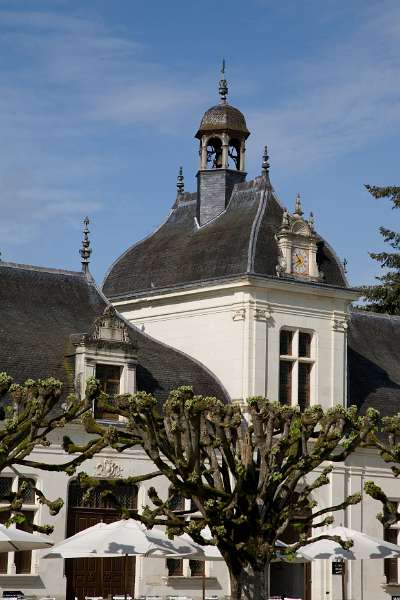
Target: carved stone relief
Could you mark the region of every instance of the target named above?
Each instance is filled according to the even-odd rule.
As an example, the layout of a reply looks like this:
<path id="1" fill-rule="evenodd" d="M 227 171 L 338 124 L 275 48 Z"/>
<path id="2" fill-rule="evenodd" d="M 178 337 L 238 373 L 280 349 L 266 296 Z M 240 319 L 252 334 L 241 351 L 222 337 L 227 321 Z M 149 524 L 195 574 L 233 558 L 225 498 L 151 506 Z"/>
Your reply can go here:
<path id="1" fill-rule="evenodd" d="M 109 458 L 105 458 L 102 463 L 98 464 L 95 469 L 95 473 L 97 477 L 112 478 L 121 478 L 123 475 L 123 471 L 122 467 Z"/>

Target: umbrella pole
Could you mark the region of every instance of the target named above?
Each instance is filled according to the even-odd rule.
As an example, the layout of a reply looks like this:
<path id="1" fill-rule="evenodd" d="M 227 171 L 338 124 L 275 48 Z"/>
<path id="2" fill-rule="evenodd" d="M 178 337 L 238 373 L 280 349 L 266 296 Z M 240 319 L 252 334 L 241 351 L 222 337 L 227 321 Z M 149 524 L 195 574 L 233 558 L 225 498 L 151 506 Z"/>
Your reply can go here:
<path id="1" fill-rule="evenodd" d="M 341 576 L 342 592 L 342 600 L 346 600 L 346 563 L 344 559 L 342 561 L 342 572 Z"/>
<path id="2" fill-rule="evenodd" d="M 127 560 L 128 556 L 126 553 L 124 556 L 124 594 L 125 600 L 127 600 L 128 577 Z"/>
<path id="3" fill-rule="evenodd" d="M 202 576 L 202 600 L 205 600 L 206 587 L 206 583 L 205 566 L 205 561 L 204 564 Z"/>
<path id="4" fill-rule="evenodd" d="M 270 596 L 270 563 L 269 561 L 265 563 L 264 572 L 265 593 L 265 600 L 269 600 Z"/>

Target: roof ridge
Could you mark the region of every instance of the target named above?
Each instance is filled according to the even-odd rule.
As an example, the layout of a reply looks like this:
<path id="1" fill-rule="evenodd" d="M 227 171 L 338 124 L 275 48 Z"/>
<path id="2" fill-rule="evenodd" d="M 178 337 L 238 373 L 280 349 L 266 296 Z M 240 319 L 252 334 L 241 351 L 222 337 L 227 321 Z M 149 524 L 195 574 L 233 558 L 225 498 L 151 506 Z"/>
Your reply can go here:
<path id="1" fill-rule="evenodd" d="M 393 315 L 386 313 L 380 313 L 372 311 L 364 310 L 355 308 L 350 310 L 350 316 L 356 315 L 369 317 L 376 318 L 385 318 L 391 320 L 400 320 L 400 315 Z"/>
<path id="2" fill-rule="evenodd" d="M 258 236 L 261 224 L 265 211 L 270 191 L 270 187 L 266 181 L 264 187 L 260 190 L 261 192 L 259 200 L 259 206 L 252 225 L 249 238 L 248 253 L 247 268 L 247 272 L 254 273 L 254 268 L 255 252 L 256 252 Z"/>
<path id="3" fill-rule="evenodd" d="M 84 276 L 84 273 L 81 271 L 70 271 L 70 270 L 39 266 L 35 265 L 19 263 L 12 262 L 0 261 L 0 267 L 8 267 L 23 270 L 29 270 L 43 272 L 63 274 L 79 276 Z"/>

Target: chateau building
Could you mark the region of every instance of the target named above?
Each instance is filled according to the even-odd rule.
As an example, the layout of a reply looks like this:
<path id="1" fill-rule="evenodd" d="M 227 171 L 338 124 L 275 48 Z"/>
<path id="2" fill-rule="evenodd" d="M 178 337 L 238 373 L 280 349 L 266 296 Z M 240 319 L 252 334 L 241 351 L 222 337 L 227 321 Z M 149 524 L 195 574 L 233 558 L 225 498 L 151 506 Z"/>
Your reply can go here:
<path id="1" fill-rule="evenodd" d="M 300 196 L 282 204 L 271 182 L 268 152 L 265 148 L 259 177 L 248 181 L 245 172 L 246 142 L 250 134 L 243 114 L 227 102 L 228 88 L 224 74 L 219 85 L 220 102 L 205 112 L 196 135 L 199 145 L 199 166 L 196 192 L 185 192 L 182 170 L 178 176 L 176 197 L 167 220 L 146 239 L 133 245 L 111 266 L 100 292 L 88 271 L 90 248 L 86 221 L 82 249 L 82 271 L 74 272 L 0 262 L 0 371 L 8 371 L 17 382 L 51 375 L 64 381 L 65 392 L 84 393 L 86 378 L 95 375 L 110 394 L 148 390 L 162 403 L 172 387 L 190 384 L 197 393 L 217 396 L 224 401 L 246 403 L 246 399 L 257 394 L 301 408 L 320 403 L 324 407 L 356 404 L 362 412 L 372 405 L 385 415 L 397 413 L 400 405 L 400 318 L 354 311 L 351 306 L 360 293 L 349 286 L 344 268 L 333 249 L 319 234 L 313 215 L 306 216 Z M 0 590 L 21 589 L 28 595 L 75 599 L 123 591 L 122 567 L 118 559 L 67 561 L 42 559 L 43 552 L 0 554 Z M 32 478 L 48 495 L 64 499 L 62 512 L 55 518 L 31 496 L 22 507 L 36 523 L 53 523 L 56 542 L 100 520 L 116 520 L 116 514 L 98 498 L 86 507 L 76 481 L 63 474 L 25 469 L 0 473 L 0 489 L 17 489 L 21 478 Z M 182 596 L 198 600 L 201 596 L 202 567 L 193 561 L 130 560 L 131 596 Z M 365 481 L 371 479 L 383 487 L 390 498 L 400 502 L 400 484 L 372 450 L 361 450 L 333 472 L 330 485 L 322 489 L 317 499 L 321 506 L 340 503 L 348 494 L 362 490 Z M 330 561 L 316 561 L 309 565 L 274 564 L 272 571 L 272 590 L 303 600 L 340 599 L 341 579 L 332 573 Z M 400 591 L 399 561 L 354 561 L 348 565 L 345 583 L 348 598 L 355 600 L 389 600 Z M 107 450 L 82 466 L 88 473 L 115 478 L 148 472 L 150 463 L 139 449 L 119 454 Z M 397 542 L 398 528 L 384 530 L 375 516 L 381 507 L 367 496 L 361 503 L 336 516 L 337 523 Z M 205 565 L 207 594 L 221 599 L 230 592 L 225 566 L 216 562 Z M 140 509 L 148 503 L 147 482 L 136 489 L 119 489 L 120 497 L 129 510 Z M 61 463 L 65 458 L 56 433 L 51 446 L 34 451 L 42 462 Z M 66 433 L 79 442 L 87 437 L 80 424 L 70 424 Z M 112 418 L 93 407 L 95 417 L 107 423 Z M 168 494 L 167 481 L 156 483 L 161 494 Z"/>
<path id="2" fill-rule="evenodd" d="M 126 318 L 154 337 L 201 361 L 219 378 L 233 401 L 246 402 L 246 398 L 259 395 L 303 408 L 317 403 L 325 407 L 356 404 L 363 413 L 371 405 L 384 415 L 395 414 L 400 408 L 400 318 L 355 311 L 351 306 L 360 293 L 349 286 L 343 265 L 327 241 L 318 234 L 313 215 L 306 217 L 300 196 L 284 204 L 280 200 L 271 182 L 268 152 L 265 148 L 260 175 L 251 181 L 245 179 L 245 146 L 249 133 L 244 115 L 227 102 L 227 83 L 223 75 L 220 84 L 220 102 L 205 112 L 195 137 L 199 140 L 199 166 L 196 192 L 185 192 L 182 171 L 178 176 L 177 195 L 167 220 L 144 240 L 134 244 L 111 266 L 103 285 L 103 292 Z M 400 485 L 372 451 L 360 451 L 344 465 L 335 469 L 330 485 L 317 498 L 325 506 L 342 501 L 348 494 L 361 490 L 365 480 L 371 479 L 379 483 L 392 499 L 400 500 Z M 397 561 L 355 561 L 349 565 L 346 581 L 348 597 L 354 600 L 387 600 L 400 591 Z M 329 562 L 315 561 L 310 572 L 303 568 L 303 582 L 299 584 L 298 573 L 282 578 L 287 582 L 287 595 L 316 599 L 341 597 L 341 579 L 331 574 Z M 375 517 L 381 507 L 367 496 L 362 503 L 335 517 L 337 522 L 373 535 L 397 540 L 397 529 L 385 531 Z"/>

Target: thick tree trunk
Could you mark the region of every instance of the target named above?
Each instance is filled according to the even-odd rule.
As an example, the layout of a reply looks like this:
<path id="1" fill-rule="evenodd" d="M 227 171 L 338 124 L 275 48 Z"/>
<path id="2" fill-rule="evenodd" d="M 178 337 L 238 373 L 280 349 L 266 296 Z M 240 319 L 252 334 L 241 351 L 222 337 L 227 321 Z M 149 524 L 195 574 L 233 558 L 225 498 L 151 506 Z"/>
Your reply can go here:
<path id="1" fill-rule="evenodd" d="M 230 569 L 231 597 L 232 600 L 269 600 L 270 594 L 270 563 L 267 563 L 259 569 L 243 568 L 237 572 Z"/>

